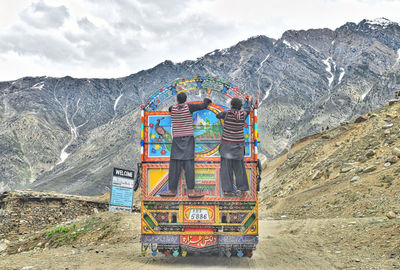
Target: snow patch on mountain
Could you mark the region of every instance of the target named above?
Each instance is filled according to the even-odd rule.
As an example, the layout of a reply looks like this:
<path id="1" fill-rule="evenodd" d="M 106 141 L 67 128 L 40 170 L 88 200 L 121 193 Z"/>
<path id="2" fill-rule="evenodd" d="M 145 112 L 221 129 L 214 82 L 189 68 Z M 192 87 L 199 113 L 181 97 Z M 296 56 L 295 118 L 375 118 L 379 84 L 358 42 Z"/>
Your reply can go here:
<path id="1" fill-rule="evenodd" d="M 315 51 L 317 52 L 321 52 L 319 50 L 314 47 L 310 45 L 307 46 L 311 48 Z"/>
<path id="2" fill-rule="evenodd" d="M 68 143 L 62 150 L 60 156 L 60 161 L 55 165 L 58 165 L 62 163 L 67 159 L 70 154 L 66 152 L 66 148 L 70 145 Z"/>
<path id="3" fill-rule="evenodd" d="M 262 100 L 263 100 L 267 99 L 269 95 L 272 88 L 272 83 L 270 87 L 269 88 L 269 90 L 268 88 L 265 94 L 265 95 Z"/>
<path id="4" fill-rule="evenodd" d="M 258 72 L 259 72 L 259 71 L 262 67 L 265 61 L 267 61 L 270 56 L 270 54 L 268 54 L 265 59 L 261 62 L 259 68 L 255 71 Z"/>
<path id="5" fill-rule="evenodd" d="M 292 44 L 285 40 L 283 40 L 283 42 L 287 47 L 297 51 L 300 49 L 298 48 L 302 46 L 297 44 L 292 45 Z"/>
<path id="6" fill-rule="evenodd" d="M 327 77 L 329 84 L 330 87 L 334 79 L 334 74 L 331 72 L 332 68 L 331 63 L 332 59 L 333 58 L 329 57 L 326 59 L 321 61 L 327 66 L 325 70 L 331 75 L 328 77 Z M 336 66 L 335 61 L 334 63 L 333 61 L 334 67 L 335 68 Z"/>
<path id="7" fill-rule="evenodd" d="M 362 94 L 360 98 L 361 101 L 363 101 L 368 94 L 372 88 L 370 89 L 369 89 Z"/>
<path id="8" fill-rule="evenodd" d="M 376 25 L 377 26 L 379 26 L 383 28 L 384 29 L 386 29 L 389 25 L 394 24 L 394 23 L 389 20 L 385 18 L 376 18 L 378 19 L 370 20 L 366 20 L 366 23 L 369 24 L 371 29 L 377 29 Z"/>
<path id="9" fill-rule="evenodd" d="M 262 102 L 267 99 L 269 95 L 272 88 L 272 83 L 270 86 L 266 91 L 264 96 L 261 101 L 259 105 L 261 106 Z"/>
<path id="10" fill-rule="evenodd" d="M 222 55 L 224 55 L 228 53 L 229 52 L 228 48 L 223 48 L 225 49 L 221 49 L 220 51 Z"/>
<path id="11" fill-rule="evenodd" d="M 340 68 L 340 72 L 338 84 L 340 84 L 341 81 L 345 73 L 344 68 Z"/>
<path id="12" fill-rule="evenodd" d="M 116 109 L 118 103 L 120 99 L 123 95 L 124 94 L 120 94 L 120 96 L 118 96 L 118 97 L 115 101 L 114 105 L 113 109 L 114 107 L 114 111 L 115 113 Z"/>
<path id="13" fill-rule="evenodd" d="M 61 101 L 57 98 L 56 93 L 56 85 L 53 90 L 54 97 L 56 102 L 60 105 L 64 112 L 65 117 L 67 125 L 69 126 L 71 135 L 69 140 L 62 150 L 60 156 L 60 161 L 55 165 L 58 165 L 64 162 L 69 155 L 70 154 L 65 151 L 71 145 L 73 141 L 77 139 L 78 135 L 78 129 L 83 126 L 88 122 L 88 120 L 82 124 L 78 126 L 75 125 L 74 120 L 75 117 L 79 110 L 79 106 L 80 98 L 78 98 L 76 105 L 76 109 L 74 113 L 72 115 L 70 119 L 69 120 L 68 113 L 68 104 L 63 105 Z"/>
<path id="14" fill-rule="evenodd" d="M 42 82 L 37 83 L 30 88 L 34 89 L 38 89 L 41 90 L 43 88 L 44 84 L 43 80 Z"/>

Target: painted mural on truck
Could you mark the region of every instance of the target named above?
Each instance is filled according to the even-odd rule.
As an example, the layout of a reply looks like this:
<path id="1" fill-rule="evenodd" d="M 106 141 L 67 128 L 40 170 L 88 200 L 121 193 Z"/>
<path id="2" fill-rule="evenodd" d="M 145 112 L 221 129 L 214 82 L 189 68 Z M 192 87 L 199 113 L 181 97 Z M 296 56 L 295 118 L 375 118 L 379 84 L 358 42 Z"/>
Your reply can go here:
<path id="1" fill-rule="evenodd" d="M 218 149 L 222 134 L 222 121 L 215 116 L 220 111 L 213 107 L 199 111 L 193 112 L 193 124 L 195 143 L 195 157 L 219 157 Z M 152 158 L 161 157 L 169 157 L 172 143 L 172 132 L 171 119 L 169 115 L 149 115 L 147 124 L 148 132 L 148 136 L 147 141 L 149 145 L 147 155 Z M 245 156 L 249 157 L 251 153 L 250 136 L 250 120 L 248 116 L 246 120 L 244 129 L 245 139 Z"/>

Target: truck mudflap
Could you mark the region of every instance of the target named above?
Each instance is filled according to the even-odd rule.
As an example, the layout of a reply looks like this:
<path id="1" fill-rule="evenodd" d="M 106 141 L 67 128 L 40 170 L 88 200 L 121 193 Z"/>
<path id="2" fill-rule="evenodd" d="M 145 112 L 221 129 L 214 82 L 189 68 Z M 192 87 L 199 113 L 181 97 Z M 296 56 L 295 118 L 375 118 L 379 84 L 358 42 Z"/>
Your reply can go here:
<path id="1" fill-rule="evenodd" d="M 189 253 L 198 254 L 203 254 L 232 257 L 233 256 L 243 257 L 244 256 L 251 257 L 254 249 L 255 251 L 258 240 L 258 236 L 254 235 L 208 235 L 141 235 L 142 251 L 142 255 L 146 256 L 148 248 L 151 251 L 153 256 L 156 256 L 158 252 L 165 254 L 167 256 L 185 256 Z"/>

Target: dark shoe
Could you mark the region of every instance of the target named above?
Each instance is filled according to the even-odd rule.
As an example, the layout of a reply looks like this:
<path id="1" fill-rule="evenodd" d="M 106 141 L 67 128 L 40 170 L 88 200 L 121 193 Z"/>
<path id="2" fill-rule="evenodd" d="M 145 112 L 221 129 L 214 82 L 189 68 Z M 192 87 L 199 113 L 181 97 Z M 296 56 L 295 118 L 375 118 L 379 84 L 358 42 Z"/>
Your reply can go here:
<path id="1" fill-rule="evenodd" d="M 192 190 L 188 190 L 188 197 L 191 198 L 200 198 L 204 196 L 203 194 L 199 193 L 200 192 L 193 190 L 195 189 L 190 189 Z"/>
<path id="2" fill-rule="evenodd" d="M 242 190 L 238 190 L 237 193 L 238 196 L 241 197 L 246 197 L 247 196 L 247 192 Z"/>
<path id="3" fill-rule="evenodd" d="M 236 195 L 231 191 L 224 191 L 224 197 L 233 197 Z"/>
<path id="4" fill-rule="evenodd" d="M 176 196 L 176 192 L 169 190 L 165 192 L 160 194 L 160 196 L 167 197 L 174 197 Z"/>

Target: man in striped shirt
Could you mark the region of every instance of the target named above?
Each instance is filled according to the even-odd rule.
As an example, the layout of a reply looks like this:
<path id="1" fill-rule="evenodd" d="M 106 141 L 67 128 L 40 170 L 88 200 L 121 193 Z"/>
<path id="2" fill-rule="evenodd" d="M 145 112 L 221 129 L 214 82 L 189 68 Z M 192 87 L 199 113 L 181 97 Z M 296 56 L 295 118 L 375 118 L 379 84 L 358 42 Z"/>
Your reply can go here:
<path id="1" fill-rule="evenodd" d="M 192 114 L 196 111 L 206 109 L 207 107 L 212 101 L 210 100 L 211 88 L 207 88 L 206 97 L 203 102 L 199 104 L 192 104 L 186 103 L 187 96 L 184 92 L 177 94 L 177 100 L 178 104 L 171 106 L 169 110 L 171 114 L 172 130 L 172 136 L 173 136 L 169 168 L 169 177 L 168 182 L 169 190 L 159 195 L 162 196 L 174 196 L 175 197 L 182 166 L 185 172 L 185 176 L 188 193 L 188 198 L 199 198 L 205 196 L 194 189 L 195 183 L 194 160 L 194 144 L 193 125 Z"/>
<path id="2" fill-rule="evenodd" d="M 231 100 L 231 109 L 223 111 L 217 114 L 217 119 L 224 119 L 223 133 L 219 150 L 221 157 L 220 177 L 222 185 L 222 189 L 224 192 L 224 196 L 234 196 L 233 189 L 233 171 L 235 174 L 237 190 L 238 196 L 245 196 L 247 191 L 249 190 L 248 181 L 246 171 L 244 164 L 245 145 L 244 136 L 244 124 L 250 112 L 252 105 L 252 96 L 248 96 L 248 106 L 242 110 L 242 101 L 236 97 Z"/>

